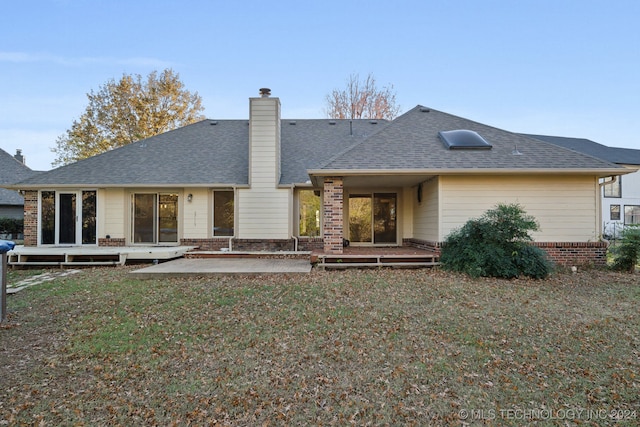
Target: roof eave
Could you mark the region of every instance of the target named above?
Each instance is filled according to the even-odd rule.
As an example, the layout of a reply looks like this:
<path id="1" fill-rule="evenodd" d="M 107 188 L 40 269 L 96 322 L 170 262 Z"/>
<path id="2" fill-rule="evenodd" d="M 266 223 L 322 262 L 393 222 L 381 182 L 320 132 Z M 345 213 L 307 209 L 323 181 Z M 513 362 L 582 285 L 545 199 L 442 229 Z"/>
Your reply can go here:
<path id="1" fill-rule="evenodd" d="M 334 169 L 313 169 L 307 171 L 310 176 L 347 176 L 370 175 L 384 176 L 401 175 L 414 175 L 418 174 L 429 175 L 458 175 L 463 174 L 467 175 L 526 174 L 543 174 L 547 175 L 558 174 L 589 175 L 597 175 L 602 177 L 614 175 L 622 175 L 631 173 L 637 171 L 634 169 L 621 167 L 619 168 L 515 168 L 511 169 L 505 168 L 461 168 L 439 169 L 360 169 L 356 170 Z"/>
<path id="2" fill-rule="evenodd" d="M 149 187 L 156 188 L 236 188 L 249 188 L 249 184 L 217 183 L 140 183 L 118 184 L 83 183 L 69 184 L 59 184 L 41 183 L 39 184 L 15 184 L 4 186 L 3 188 L 18 190 L 36 190 L 52 188 L 62 189 L 93 188 L 145 188 Z"/>

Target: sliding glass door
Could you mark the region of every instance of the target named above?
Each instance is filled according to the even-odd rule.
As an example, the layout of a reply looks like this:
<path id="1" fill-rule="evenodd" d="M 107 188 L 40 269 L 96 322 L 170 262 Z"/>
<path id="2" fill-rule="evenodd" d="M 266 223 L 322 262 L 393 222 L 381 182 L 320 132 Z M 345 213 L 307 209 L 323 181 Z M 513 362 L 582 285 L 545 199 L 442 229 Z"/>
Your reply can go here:
<path id="1" fill-rule="evenodd" d="M 95 190 L 87 191 L 41 191 L 40 196 L 40 245 L 70 245 L 97 244 L 96 219 L 96 207 L 97 199 Z"/>
<path id="2" fill-rule="evenodd" d="M 394 193 L 371 193 L 367 194 L 349 194 L 349 239 L 351 243 L 374 244 L 397 244 L 397 222 L 396 218 L 397 202 L 397 195 Z"/>
<path id="3" fill-rule="evenodd" d="M 132 195 L 132 243 L 142 244 L 177 243 L 178 239 L 178 195 L 170 193 L 137 193 Z"/>

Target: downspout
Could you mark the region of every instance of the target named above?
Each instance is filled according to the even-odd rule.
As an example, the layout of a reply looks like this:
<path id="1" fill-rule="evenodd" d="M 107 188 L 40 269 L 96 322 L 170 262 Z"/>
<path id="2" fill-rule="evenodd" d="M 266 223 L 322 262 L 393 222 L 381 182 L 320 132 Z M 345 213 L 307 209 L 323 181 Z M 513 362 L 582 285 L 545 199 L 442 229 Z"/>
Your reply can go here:
<path id="1" fill-rule="evenodd" d="M 617 179 L 617 175 L 616 177 L 615 175 L 610 177 L 612 179 L 609 181 L 604 181 L 600 183 L 599 184 L 600 188 L 601 188 L 605 185 L 615 183 Z"/>
<path id="2" fill-rule="evenodd" d="M 601 202 L 602 194 L 602 190 L 601 190 L 604 185 L 615 183 L 617 179 L 617 175 L 616 177 L 615 175 L 610 177 L 612 179 L 609 181 L 604 181 L 600 183 L 599 184 L 600 193 L 598 197 L 600 201 L 600 205 L 599 210 L 601 214 L 602 211 L 602 205 L 601 207 L 602 201 Z M 610 241 L 604 238 L 604 230 L 602 230 L 601 239 L 602 241 L 606 243 L 607 247 L 608 249 L 610 245 Z M 600 223 L 602 223 L 598 226 L 602 226 L 603 221 L 601 217 Z"/>

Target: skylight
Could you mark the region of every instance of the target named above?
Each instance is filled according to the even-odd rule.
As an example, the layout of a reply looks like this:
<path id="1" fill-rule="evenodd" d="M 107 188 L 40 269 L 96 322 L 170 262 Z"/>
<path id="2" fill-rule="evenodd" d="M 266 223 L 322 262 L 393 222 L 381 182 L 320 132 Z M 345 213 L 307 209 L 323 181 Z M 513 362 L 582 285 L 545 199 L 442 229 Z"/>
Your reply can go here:
<path id="1" fill-rule="evenodd" d="M 446 148 L 450 150 L 461 150 L 470 149 L 474 150 L 479 149 L 491 149 L 492 145 L 489 143 L 481 136 L 477 132 L 468 130 L 454 130 L 450 131 L 442 131 L 438 133 L 439 136 Z"/>

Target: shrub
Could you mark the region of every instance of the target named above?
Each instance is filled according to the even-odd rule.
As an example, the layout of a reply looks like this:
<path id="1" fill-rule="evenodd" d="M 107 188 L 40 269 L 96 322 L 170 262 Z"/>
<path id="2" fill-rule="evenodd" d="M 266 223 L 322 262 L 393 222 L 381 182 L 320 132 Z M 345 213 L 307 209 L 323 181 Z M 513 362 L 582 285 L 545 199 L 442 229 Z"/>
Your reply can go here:
<path id="1" fill-rule="evenodd" d="M 442 248 L 440 260 L 444 268 L 453 271 L 463 272 L 474 277 L 488 277 L 511 278 L 521 276 L 536 278 L 545 278 L 551 271 L 552 265 L 544 251 L 530 244 L 532 239 L 529 233 L 533 231 L 538 231 L 539 227 L 534 217 L 527 215 L 519 204 L 500 204 L 496 207 L 486 212 L 479 219 L 471 219 L 462 227 L 452 232 L 446 239 Z"/>
<path id="2" fill-rule="evenodd" d="M 23 233 L 23 219 L 10 218 L 6 217 L 0 217 L 0 234 L 11 234 L 15 235 Z"/>
<path id="3" fill-rule="evenodd" d="M 638 261 L 638 258 L 640 254 L 640 228 L 637 226 L 628 226 L 622 231 L 620 244 L 612 249 L 612 254 L 614 258 L 611 268 L 618 271 L 626 271 L 633 272 Z"/>

